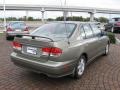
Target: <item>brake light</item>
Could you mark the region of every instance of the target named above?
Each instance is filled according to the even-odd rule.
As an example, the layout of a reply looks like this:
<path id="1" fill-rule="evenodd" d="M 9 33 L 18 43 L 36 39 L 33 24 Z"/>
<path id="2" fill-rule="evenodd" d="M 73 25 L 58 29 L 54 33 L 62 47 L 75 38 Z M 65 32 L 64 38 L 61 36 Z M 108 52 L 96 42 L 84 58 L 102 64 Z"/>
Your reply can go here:
<path id="1" fill-rule="evenodd" d="M 119 26 L 120 26 L 120 22 L 118 22 L 114 25 Z"/>
<path id="2" fill-rule="evenodd" d="M 10 27 L 6 29 L 8 30 L 6 31 L 10 31 L 8 32 L 13 31 Z"/>
<path id="3" fill-rule="evenodd" d="M 45 55 L 56 56 L 54 57 L 59 56 L 62 54 L 62 50 L 60 48 L 54 47 L 45 47 L 47 48 L 42 48 L 42 54 Z"/>
<path id="4" fill-rule="evenodd" d="M 22 45 L 20 43 L 13 41 L 13 48 L 19 50 L 23 49 L 22 48 Z"/>

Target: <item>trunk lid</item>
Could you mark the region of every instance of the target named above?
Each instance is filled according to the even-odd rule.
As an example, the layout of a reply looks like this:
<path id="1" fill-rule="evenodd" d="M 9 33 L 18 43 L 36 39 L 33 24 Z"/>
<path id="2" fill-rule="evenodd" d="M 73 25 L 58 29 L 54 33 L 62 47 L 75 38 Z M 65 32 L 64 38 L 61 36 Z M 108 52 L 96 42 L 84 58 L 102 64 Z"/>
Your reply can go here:
<path id="1" fill-rule="evenodd" d="M 21 56 L 29 59 L 29 58 L 33 60 L 34 59 L 39 60 L 42 61 L 40 60 L 47 61 L 49 58 L 49 54 L 48 56 L 44 56 L 42 53 L 42 48 L 47 47 L 54 47 L 54 43 L 53 40 L 45 37 L 43 38 L 44 37 L 32 36 L 22 36 L 22 38 L 18 37 L 15 37 L 15 40 L 13 41 L 18 42 L 22 45 L 22 50 L 21 51 L 17 51 L 17 53 Z"/>

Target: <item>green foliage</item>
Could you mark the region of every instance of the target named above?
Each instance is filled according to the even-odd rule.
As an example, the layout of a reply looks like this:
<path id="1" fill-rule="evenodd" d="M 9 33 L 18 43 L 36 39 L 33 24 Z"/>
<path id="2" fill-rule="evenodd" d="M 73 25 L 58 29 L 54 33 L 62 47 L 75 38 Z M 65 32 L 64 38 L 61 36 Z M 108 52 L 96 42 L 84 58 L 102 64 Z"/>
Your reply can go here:
<path id="1" fill-rule="evenodd" d="M 84 18 L 84 20 L 85 22 L 90 21 L 90 18 L 88 17 L 86 18 Z"/>
<path id="2" fill-rule="evenodd" d="M 68 17 L 67 16 L 66 21 L 86 21 L 84 22 L 90 21 L 90 18 L 89 17 L 85 18 L 84 19 L 81 15 L 80 17 L 76 16 L 71 16 L 73 17 Z M 94 18 L 95 21 L 104 23 L 108 22 L 108 19 L 104 17 L 100 17 L 98 18 Z M 64 19 L 64 17 L 62 15 L 61 17 L 57 17 L 56 20 L 57 21 L 63 21 Z"/>
<path id="3" fill-rule="evenodd" d="M 57 16 L 56 21 L 63 21 L 65 19 L 62 17 L 58 17 Z"/>
<path id="4" fill-rule="evenodd" d="M 28 21 L 33 21 L 35 19 L 32 17 L 28 17 Z"/>
<path id="5" fill-rule="evenodd" d="M 27 17 L 25 16 L 19 18 L 11 17 L 6 18 L 8 22 L 9 21 L 27 21 L 25 20 L 30 21 L 41 21 L 41 19 L 36 19 L 32 17 L 25 18 Z M 81 16 L 74 16 L 70 17 L 66 17 L 66 21 L 86 21 L 84 22 L 90 21 L 90 18 L 89 17 L 85 18 Z M 98 18 L 94 18 L 95 21 L 104 23 L 108 22 L 108 19 L 104 17 L 100 17 Z M 56 21 L 54 20 L 59 21 L 63 21 L 64 19 L 64 17 L 62 16 L 60 17 L 55 18 L 57 19 L 49 18 L 48 17 L 47 21 Z M 3 18 L 0 18 L 1 21 L 3 21 Z"/>
<path id="6" fill-rule="evenodd" d="M 50 18 L 48 18 L 47 21 L 54 21 L 54 19 Z"/>
<path id="7" fill-rule="evenodd" d="M 8 21 L 12 21 L 13 19 L 13 21 L 18 20 L 14 17 L 8 17 L 7 19 Z"/>
<path id="8" fill-rule="evenodd" d="M 74 16 L 72 17 L 68 17 L 67 16 L 66 21 L 84 21 L 84 18 L 82 16 L 78 17 L 79 16 Z M 62 17 L 58 17 L 57 16 L 56 21 L 63 21 L 64 19 L 63 15 Z"/>
<path id="9" fill-rule="evenodd" d="M 100 17 L 98 18 L 99 22 L 106 23 L 108 22 L 108 19 L 104 17 Z"/>
<path id="10" fill-rule="evenodd" d="M 110 32 L 107 32 L 107 34 L 110 40 L 110 43 L 115 44 L 116 43 L 115 34 Z"/>

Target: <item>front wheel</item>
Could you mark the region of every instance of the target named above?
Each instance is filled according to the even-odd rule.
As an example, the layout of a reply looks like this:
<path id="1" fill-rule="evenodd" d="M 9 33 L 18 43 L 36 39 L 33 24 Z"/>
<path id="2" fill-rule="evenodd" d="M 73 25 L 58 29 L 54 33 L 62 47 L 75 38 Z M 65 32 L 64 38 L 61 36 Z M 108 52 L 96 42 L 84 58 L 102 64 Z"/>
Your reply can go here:
<path id="1" fill-rule="evenodd" d="M 105 52 L 104 55 L 108 55 L 109 53 L 109 44 L 107 44 L 105 48 Z"/>
<path id="2" fill-rule="evenodd" d="M 74 73 L 73 71 L 73 76 L 75 79 L 79 79 L 84 73 L 86 65 L 86 60 L 85 56 L 81 56 L 77 65 L 75 68 Z"/>

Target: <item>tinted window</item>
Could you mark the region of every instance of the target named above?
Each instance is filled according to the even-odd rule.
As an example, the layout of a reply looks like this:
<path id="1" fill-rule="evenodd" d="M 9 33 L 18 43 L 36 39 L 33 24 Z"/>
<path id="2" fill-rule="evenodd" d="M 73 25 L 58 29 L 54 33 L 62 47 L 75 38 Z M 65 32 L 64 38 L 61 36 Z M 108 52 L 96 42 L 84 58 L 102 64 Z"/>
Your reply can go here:
<path id="1" fill-rule="evenodd" d="M 120 21 L 120 18 L 113 18 L 109 20 L 110 23 L 115 22 L 116 22 Z"/>
<path id="2" fill-rule="evenodd" d="M 114 21 L 120 21 L 120 18 L 114 18 Z"/>
<path id="3" fill-rule="evenodd" d="M 96 25 L 92 24 L 91 23 L 92 30 L 93 28 L 94 35 L 99 36 L 101 35 L 101 31 Z"/>
<path id="4" fill-rule="evenodd" d="M 84 40 L 85 36 L 86 37 L 83 27 L 83 25 L 80 29 L 80 34 Z"/>
<path id="5" fill-rule="evenodd" d="M 25 23 L 21 22 L 11 22 L 9 25 L 13 28 L 24 28 L 25 27 Z"/>
<path id="6" fill-rule="evenodd" d="M 45 24 L 41 26 L 33 32 L 30 34 L 38 36 L 52 37 L 65 37 L 71 35 L 71 34 L 75 28 L 76 26 L 76 24 L 73 24 L 69 23 L 71 24 L 67 23 L 68 24 L 60 23 L 51 23 L 49 24 Z"/>
<path id="7" fill-rule="evenodd" d="M 90 38 L 93 37 L 93 32 L 89 24 L 87 24 L 82 27 L 84 27 L 85 35 L 86 33 L 86 38 Z"/>

